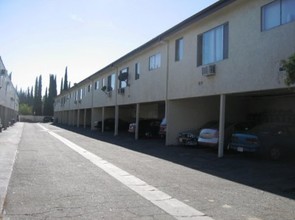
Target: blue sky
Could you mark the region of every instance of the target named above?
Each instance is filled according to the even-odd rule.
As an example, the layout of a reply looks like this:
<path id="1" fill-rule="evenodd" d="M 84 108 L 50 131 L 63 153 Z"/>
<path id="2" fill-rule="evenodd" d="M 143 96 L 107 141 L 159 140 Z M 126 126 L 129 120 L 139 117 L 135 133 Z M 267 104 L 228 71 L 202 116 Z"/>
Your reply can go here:
<path id="1" fill-rule="evenodd" d="M 64 75 L 66 66 L 68 66 L 68 79 L 72 85 L 79 82 L 124 55 L 194 14 L 216 2 L 216 0 L 129 0 L 0 0 L 0 25 L 1 29 L 0 40 L 0 55 L 8 72 L 12 72 L 12 82 L 19 88 L 25 89 L 34 85 L 37 76 L 42 75 L 43 93 L 48 85 L 49 74 L 57 75 L 58 91 L 61 79 Z"/>

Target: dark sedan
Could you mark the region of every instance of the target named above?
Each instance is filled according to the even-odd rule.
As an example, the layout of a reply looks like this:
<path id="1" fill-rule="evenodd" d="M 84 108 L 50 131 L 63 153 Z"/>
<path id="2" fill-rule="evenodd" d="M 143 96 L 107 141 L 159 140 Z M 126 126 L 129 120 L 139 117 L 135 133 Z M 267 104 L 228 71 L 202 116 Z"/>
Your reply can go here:
<path id="1" fill-rule="evenodd" d="M 113 118 L 108 118 L 104 120 L 104 131 L 114 131 L 115 127 L 115 119 Z M 128 124 L 129 126 L 128 122 L 127 122 L 123 120 L 119 119 L 118 122 L 118 130 L 125 131 L 128 129 Z M 102 121 L 98 121 L 94 123 L 94 127 L 97 128 L 100 132 L 102 128 Z"/>
<path id="2" fill-rule="evenodd" d="M 295 125 L 291 124 L 275 123 L 265 123 L 256 126 L 248 131 L 246 132 L 237 132 L 232 134 L 231 142 L 229 144 L 229 148 L 236 151 L 241 152 L 255 152 L 266 156 L 271 159 L 276 160 L 280 159 L 281 155 L 286 155 L 290 153 L 295 153 Z"/>
<path id="3" fill-rule="evenodd" d="M 139 121 L 139 129 L 138 133 L 139 137 L 157 137 L 159 136 L 159 132 L 161 120 L 157 119 L 143 119 Z M 136 127 L 136 123 L 131 123 L 130 122 L 128 131 L 131 133 L 135 133 Z"/>

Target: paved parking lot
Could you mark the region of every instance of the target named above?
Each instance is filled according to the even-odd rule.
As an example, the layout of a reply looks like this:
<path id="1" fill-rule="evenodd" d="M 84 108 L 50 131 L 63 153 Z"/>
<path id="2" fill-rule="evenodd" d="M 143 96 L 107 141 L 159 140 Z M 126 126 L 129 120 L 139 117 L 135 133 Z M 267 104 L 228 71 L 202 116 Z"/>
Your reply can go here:
<path id="1" fill-rule="evenodd" d="M 65 128 L 83 135 L 108 142 L 129 149 L 156 157 L 213 175 L 225 179 L 236 182 L 292 199 L 295 200 L 295 159 L 294 155 L 279 161 L 273 161 L 262 158 L 254 154 L 248 153 L 226 152 L 223 158 L 217 158 L 217 150 L 204 147 L 186 146 L 165 146 L 163 139 L 147 139 L 134 140 L 132 134 L 124 133 L 114 137 L 112 132 L 108 132 L 102 133 L 86 129 L 65 126 Z"/>
<path id="2" fill-rule="evenodd" d="M 227 154 L 221 159 L 217 158 L 217 152 L 211 149 L 182 146 L 165 146 L 162 139 L 148 139 L 134 140 L 132 135 L 127 133 L 114 137 L 112 133 L 100 133 L 86 129 L 46 124 L 41 124 L 49 130 L 74 143 L 114 165 L 164 192 L 182 202 L 216 220 L 233 220 L 237 219 L 254 220 L 264 220 L 275 219 L 293 220 L 295 215 L 295 164 L 293 159 L 276 162 L 265 160 L 254 156 L 234 153 Z M 18 145 L 18 154 L 8 189 L 5 206 L 6 219 L 39 219 L 59 217 L 66 219 L 70 216 L 77 216 L 71 219 L 86 219 L 98 213 L 101 218 L 112 219 L 138 219 L 140 215 L 142 219 L 170 219 L 169 215 L 148 203 L 137 195 L 129 191 L 100 170 L 94 167 L 79 155 L 73 152 L 57 140 L 51 139 L 47 133 L 36 124 L 26 124 L 20 123 L 1 134 L 0 142 Z M 121 203 L 126 200 L 130 201 L 122 207 Z M 118 204 L 119 209 L 114 214 L 114 209 Z M 71 212 L 74 207 L 79 209 Z M 119 214 L 120 210 L 124 215 Z"/>

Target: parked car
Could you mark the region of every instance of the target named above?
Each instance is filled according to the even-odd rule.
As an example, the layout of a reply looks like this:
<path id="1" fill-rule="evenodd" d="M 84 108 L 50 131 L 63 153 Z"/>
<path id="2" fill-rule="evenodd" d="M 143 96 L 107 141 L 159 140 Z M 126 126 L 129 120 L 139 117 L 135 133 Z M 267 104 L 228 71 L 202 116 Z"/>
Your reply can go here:
<path id="1" fill-rule="evenodd" d="M 49 122 L 53 122 L 54 120 L 55 119 L 51 116 L 44 116 L 43 121 L 45 123 Z"/>
<path id="2" fill-rule="evenodd" d="M 0 118 L 0 132 L 2 132 L 3 128 L 1 117 Z"/>
<path id="3" fill-rule="evenodd" d="M 113 118 L 108 118 L 104 120 L 104 131 L 114 131 L 115 127 L 115 119 Z M 124 131 L 123 130 L 127 131 L 126 130 L 128 129 L 129 123 L 121 119 L 119 119 L 118 122 L 118 130 Z M 94 127 L 98 129 L 99 130 L 103 129 L 102 128 L 102 121 L 98 121 L 94 122 Z"/>
<path id="4" fill-rule="evenodd" d="M 219 122 L 216 121 L 210 121 L 204 124 L 204 125 L 197 129 L 193 129 L 185 131 L 180 132 L 178 135 L 178 142 L 183 145 L 198 145 L 198 142 L 199 134 L 202 128 L 209 127 Z"/>
<path id="5" fill-rule="evenodd" d="M 159 136 L 159 132 L 161 120 L 157 119 L 141 119 L 139 122 L 139 129 L 138 133 L 139 137 L 155 137 Z M 136 123 L 130 123 L 129 126 L 128 132 L 133 133 L 135 133 L 136 127 Z"/>
<path id="6" fill-rule="evenodd" d="M 228 148 L 240 152 L 255 152 L 268 157 L 271 159 L 276 160 L 280 159 L 281 156 L 291 153 L 295 153 L 295 125 L 291 124 L 275 123 L 265 123 L 256 126 L 249 130 L 245 132 L 236 132 L 232 134 L 231 141 Z"/>
<path id="7" fill-rule="evenodd" d="M 200 131 L 200 133 L 198 139 L 198 144 L 200 145 L 214 147 L 218 147 L 219 141 L 219 122 L 217 121 L 204 126 Z M 256 124 L 253 122 L 243 122 L 233 123 L 225 122 L 224 137 L 224 145 L 227 146 L 233 132 L 241 131 L 245 131 L 250 129 Z"/>
<path id="8" fill-rule="evenodd" d="M 160 137 L 163 138 L 166 136 L 166 132 L 167 124 L 166 118 L 163 118 L 160 124 L 159 133 Z"/>

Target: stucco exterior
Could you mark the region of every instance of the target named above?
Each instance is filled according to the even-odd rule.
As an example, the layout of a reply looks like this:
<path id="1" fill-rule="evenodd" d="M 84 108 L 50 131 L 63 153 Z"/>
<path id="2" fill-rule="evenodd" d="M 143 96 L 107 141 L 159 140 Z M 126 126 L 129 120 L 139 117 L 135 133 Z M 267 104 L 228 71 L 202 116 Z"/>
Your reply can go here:
<path id="1" fill-rule="evenodd" d="M 287 58 L 295 52 L 295 20 L 263 32 L 261 25 L 261 15 L 262 7 L 273 0 L 259 0 L 255 1 L 241 0 L 227 0 L 216 3 L 156 37 L 142 46 L 127 54 L 58 96 L 55 101 L 55 116 L 62 119 L 64 123 L 78 125 L 90 123 L 93 128 L 93 121 L 108 117 L 122 117 L 127 120 L 141 115 L 160 118 L 166 116 L 168 122 L 166 144 L 176 144 L 176 136 L 180 130 L 201 125 L 206 120 L 227 117 L 233 120 L 243 120 L 248 113 L 256 109 L 256 102 L 244 97 L 251 93 L 284 94 L 291 94 L 284 82 L 286 72 L 280 70 L 280 61 Z M 199 50 L 198 37 L 215 28 L 225 24 L 228 29 L 227 36 L 227 55 L 221 60 L 205 65 L 197 65 Z M 115 74 L 115 88 L 109 92 L 102 92 L 102 80 L 107 78 L 110 74 Z M 128 77 L 127 86 L 121 92 L 118 78 L 122 70 L 128 68 Z M 183 59 L 175 62 L 176 40 L 183 38 Z M 152 70 L 149 69 L 149 59 L 156 54 L 160 54 L 160 67 Z M 73 94 L 81 88 L 88 88 L 91 84 L 90 90 L 86 91 L 81 100 L 75 100 Z M 203 68 L 214 64 L 215 70 L 214 74 L 207 76 L 203 75 Z M 136 63 L 140 64 L 140 70 L 139 79 L 136 79 L 135 68 Z M 225 114 L 221 115 L 220 110 L 221 102 L 225 102 L 226 109 Z M 283 105 L 287 105 L 288 101 L 295 99 L 292 95 L 282 101 Z M 78 117 L 77 112 L 83 112 L 84 117 Z M 95 88 L 96 81 L 99 81 L 99 89 Z M 225 95 L 228 99 L 220 99 L 221 95 Z M 251 109 L 246 108 L 249 104 L 254 105 Z M 89 115 L 84 109 L 91 109 Z M 61 105 L 63 99 L 66 101 Z M 164 105 L 164 109 L 159 106 Z M 244 98 L 236 98 L 240 96 Z"/>
<path id="2" fill-rule="evenodd" d="M 0 56 L 0 119 L 1 117 L 3 128 L 7 128 L 12 119 L 16 120 L 17 118 L 19 107 L 19 101 L 17 93 L 13 85 L 6 69 Z"/>

